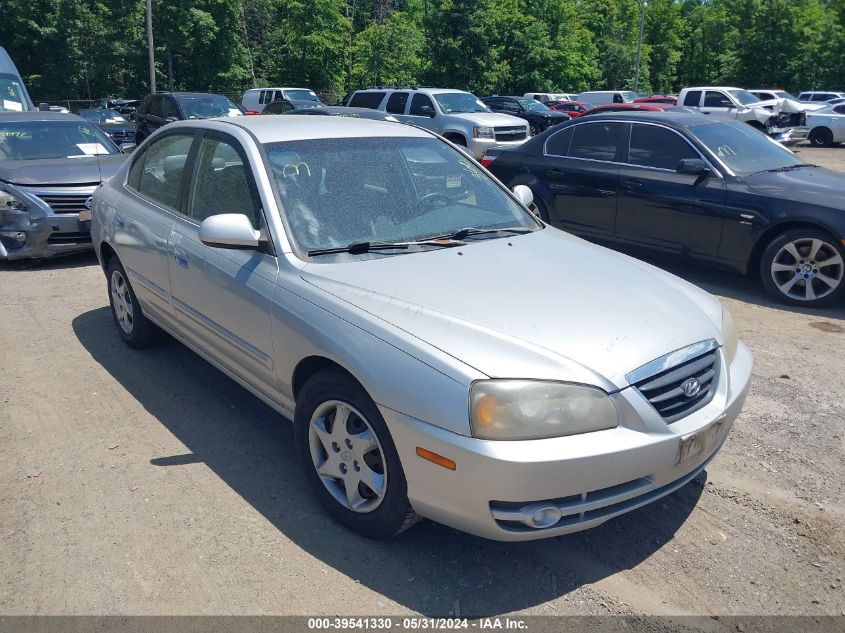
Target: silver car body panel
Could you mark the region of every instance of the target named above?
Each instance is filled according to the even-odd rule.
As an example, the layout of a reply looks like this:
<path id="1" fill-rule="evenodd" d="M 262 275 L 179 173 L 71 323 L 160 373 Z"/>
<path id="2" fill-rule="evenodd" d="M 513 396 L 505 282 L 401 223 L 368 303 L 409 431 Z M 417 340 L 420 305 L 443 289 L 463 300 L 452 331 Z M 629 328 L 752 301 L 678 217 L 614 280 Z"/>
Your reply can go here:
<path id="1" fill-rule="evenodd" d="M 145 315 L 289 419 L 295 408 L 294 382 L 298 369 L 312 359 L 335 363 L 352 373 L 379 406 L 398 450 L 413 507 L 423 515 L 473 533 L 502 540 L 541 538 L 590 527 L 684 485 L 719 448 L 740 408 L 750 379 L 751 355 L 741 343 L 732 364 L 723 359 L 714 397 L 703 407 L 668 425 L 625 375 L 677 349 L 712 339 L 722 346 L 721 305 L 709 294 L 659 269 L 547 227 L 535 233 L 472 243 L 460 249 L 448 249 L 344 261 L 301 260 L 291 249 L 259 143 L 318 137 L 429 136 L 425 130 L 372 120 L 290 116 L 175 123 L 151 136 L 139 149 L 163 134 L 201 129 L 227 133 L 243 146 L 264 210 L 271 252 L 214 248 L 199 242 L 197 223 L 148 201 L 125 186 L 129 164 L 95 194 L 92 234 L 97 254 L 103 260 L 105 244 L 117 254 L 127 271 Z M 544 440 L 492 441 L 472 438 L 467 399 L 472 382 L 494 376 L 558 380 L 595 385 L 609 393 L 619 414 L 618 428 Z M 583 494 L 576 516 L 545 530 L 515 528 L 501 519 L 501 503 L 524 514 L 537 503 Z M 683 440 L 714 426 L 702 451 L 677 462 Z M 414 449 L 420 445 L 456 461 L 454 472 L 418 458 Z"/>

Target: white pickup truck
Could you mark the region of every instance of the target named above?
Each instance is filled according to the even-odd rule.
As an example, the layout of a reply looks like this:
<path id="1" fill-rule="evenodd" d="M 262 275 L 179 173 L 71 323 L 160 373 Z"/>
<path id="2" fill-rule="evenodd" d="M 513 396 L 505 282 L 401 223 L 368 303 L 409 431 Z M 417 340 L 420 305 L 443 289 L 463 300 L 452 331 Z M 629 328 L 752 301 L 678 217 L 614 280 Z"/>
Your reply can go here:
<path id="1" fill-rule="evenodd" d="M 717 114 L 745 122 L 765 132 L 783 144 L 794 144 L 807 139 L 809 130 L 806 124 L 806 110 L 811 109 L 800 103 L 789 99 L 775 99 L 763 101 L 744 89 L 735 87 L 705 86 L 684 88 L 679 94 L 678 105 L 696 109 L 705 114 Z"/>

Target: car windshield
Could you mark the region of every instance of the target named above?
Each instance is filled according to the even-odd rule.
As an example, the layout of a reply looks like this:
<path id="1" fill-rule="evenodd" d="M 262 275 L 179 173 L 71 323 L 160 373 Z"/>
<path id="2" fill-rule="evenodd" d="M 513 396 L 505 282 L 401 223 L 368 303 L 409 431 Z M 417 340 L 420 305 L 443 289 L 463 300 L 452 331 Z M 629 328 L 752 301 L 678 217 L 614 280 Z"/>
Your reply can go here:
<path id="1" fill-rule="evenodd" d="M 198 95 L 196 96 L 179 96 L 178 100 L 185 114 L 188 119 L 200 119 L 220 117 L 226 117 L 241 116 L 244 114 L 237 105 L 229 99 L 221 95 Z"/>
<path id="2" fill-rule="evenodd" d="M 744 175 L 803 164 L 793 153 L 746 123 L 727 121 L 692 125 L 689 129 L 691 133 L 737 175 Z"/>
<path id="3" fill-rule="evenodd" d="M 758 97 L 749 92 L 745 90 L 731 90 L 726 91 L 731 95 L 742 105 L 748 105 L 761 101 Z"/>
<path id="4" fill-rule="evenodd" d="M 279 142 L 265 145 L 270 167 L 277 183 L 285 218 L 295 244 L 304 251 L 342 247 L 361 242 L 404 242 L 452 234 L 467 226 L 481 229 L 512 228 L 531 230 L 538 228 L 536 221 L 495 183 L 477 164 L 438 139 L 410 137 L 372 137 L 368 138 L 324 139 Z M 381 251 L 382 255 L 399 251 Z"/>
<path id="5" fill-rule="evenodd" d="M 624 103 L 629 103 L 640 97 L 638 93 L 631 91 L 626 92 L 622 92 L 621 95 Z"/>
<path id="6" fill-rule="evenodd" d="M 24 96 L 22 85 L 18 79 L 11 75 L 0 74 L 0 112 L 18 112 L 30 109 Z"/>
<path id="7" fill-rule="evenodd" d="M 319 97 L 312 90 L 304 89 L 289 89 L 285 91 L 286 97 L 291 100 L 320 101 Z"/>
<path id="8" fill-rule="evenodd" d="M 517 99 L 518 103 L 526 110 L 539 113 L 548 112 L 549 108 L 545 105 L 535 100 L 526 98 Z"/>
<path id="9" fill-rule="evenodd" d="M 785 91 L 777 91 L 773 94 L 778 98 L 788 99 L 792 100 L 797 101 L 799 99 L 790 93 Z"/>
<path id="10" fill-rule="evenodd" d="M 128 123 L 128 120 L 121 114 L 115 110 L 101 109 L 96 110 L 81 110 L 79 113 L 82 117 L 94 123 L 108 124 L 121 123 Z"/>
<path id="11" fill-rule="evenodd" d="M 490 112 L 489 108 L 479 99 L 475 95 L 468 93 L 441 93 L 433 95 L 435 99 L 444 113 L 459 113 Z"/>
<path id="12" fill-rule="evenodd" d="M 83 158 L 89 156 L 117 154 L 120 150 L 95 126 L 73 121 L 43 121 L 9 122 L 0 122 L 0 160 L 29 160 L 71 158 Z"/>

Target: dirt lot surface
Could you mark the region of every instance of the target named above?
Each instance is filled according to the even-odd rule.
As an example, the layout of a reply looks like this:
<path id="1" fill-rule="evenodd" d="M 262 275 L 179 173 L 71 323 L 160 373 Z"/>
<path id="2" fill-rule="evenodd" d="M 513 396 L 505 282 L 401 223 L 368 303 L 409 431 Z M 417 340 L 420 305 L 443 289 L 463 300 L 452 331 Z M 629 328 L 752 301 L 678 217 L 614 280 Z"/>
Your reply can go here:
<path id="1" fill-rule="evenodd" d="M 329 521 L 309 494 L 294 458 L 290 424 L 185 348 L 172 341 L 141 353 L 126 348 L 117 337 L 107 306 L 105 279 L 93 256 L 81 256 L 36 267 L 0 266 L 0 610 L 0 614 L 438 614 L 486 615 L 516 612 L 536 614 L 845 614 L 845 360 L 845 304 L 821 311 L 800 311 L 771 304 L 754 280 L 687 268 L 670 269 L 724 298 L 756 360 L 748 402 L 725 446 L 701 478 L 667 498 L 587 532 L 530 544 L 495 544 L 426 521 L 387 543 L 364 540 Z M 804 160 L 845 168 L 845 149 L 801 151 Z"/>

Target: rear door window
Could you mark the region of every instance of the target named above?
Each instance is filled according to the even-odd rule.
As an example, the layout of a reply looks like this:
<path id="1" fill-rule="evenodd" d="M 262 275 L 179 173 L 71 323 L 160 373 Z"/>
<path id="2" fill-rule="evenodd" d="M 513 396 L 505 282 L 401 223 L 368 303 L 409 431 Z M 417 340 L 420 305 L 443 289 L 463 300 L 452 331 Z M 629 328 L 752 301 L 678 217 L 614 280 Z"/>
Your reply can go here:
<path id="1" fill-rule="evenodd" d="M 395 92 L 390 97 L 386 105 L 386 112 L 394 114 L 404 114 L 405 109 L 408 99 L 409 93 L 405 92 Z"/>
<path id="2" fill-rule="evenodd" d="M 606 161 L 612 161 L 616 159 L 617 150 L 622 133 L 622 123 L 610 122 L 596 122 L 573 126 L 573 135 L 569 148 L 568 157 Z"/>
<path id="3" fill-rule="evenodd" d="M 377 109 L 384 98 L 386 92 L 356 92 L 350 101 L 350 107 L 362 107 L 372 109 Z"/>
<path id="4" fill-rule="evenodd" d="M 184 170 L 194 137 L 194 134 L 169 134 L 153 141 L 148 147 L 146 151 L 133 165 L 129 180 L 130 187 L 137 181 L 137 191 L 151 200 L 170 210 L 178 211 Z M 139 162 L 144 165 L 139 167 Z M 135 172 L 140 168 L 140 173 Z"/>
<path id="5" fill-rule="evenodd" d="M 552 135 L 547 141 L 545 151 L 547 155 L 566 156 L 569 150 L 570 143 L 572 136 L 573 127 L 569 127 Z"/>
<path id="6" fill-rule="evenodd" d="M 684 99 L 683 106 L 699 107 L 700 103 L 702 91 L 689 91 L 686 95 Z"/>

